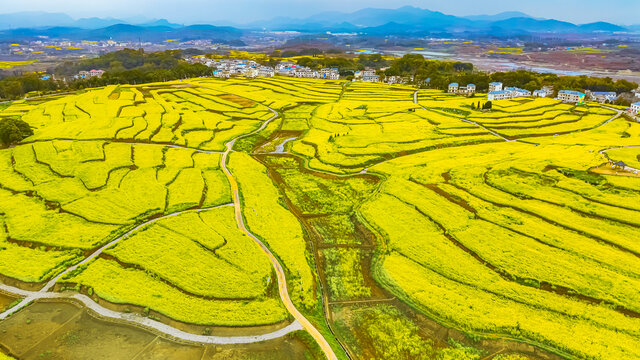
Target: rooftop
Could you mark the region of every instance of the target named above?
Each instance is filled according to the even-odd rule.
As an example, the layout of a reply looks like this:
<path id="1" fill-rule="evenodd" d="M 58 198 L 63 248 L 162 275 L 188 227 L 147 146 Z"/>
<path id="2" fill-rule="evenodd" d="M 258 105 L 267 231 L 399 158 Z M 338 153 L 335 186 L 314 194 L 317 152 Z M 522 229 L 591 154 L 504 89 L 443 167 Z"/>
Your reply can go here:
<path id="1" fill-rule="evenodd" d="M 449 84 L 449 86 L 459 86 L 459 84 L 457 83 L 453 83 Z"/>
<path id="2" fill-rule="evenodd" d="M 502 83 L 498 82 L 493 82 L 488 85 L 502 85 Z"/>
<path id="3" fill-rule="evenodd" d="M 584 96 L 585 94 L 578 91 L 568 90 L 561 90 L 560 89 L 559 94 L 566 94 L 573 95 Z"/>

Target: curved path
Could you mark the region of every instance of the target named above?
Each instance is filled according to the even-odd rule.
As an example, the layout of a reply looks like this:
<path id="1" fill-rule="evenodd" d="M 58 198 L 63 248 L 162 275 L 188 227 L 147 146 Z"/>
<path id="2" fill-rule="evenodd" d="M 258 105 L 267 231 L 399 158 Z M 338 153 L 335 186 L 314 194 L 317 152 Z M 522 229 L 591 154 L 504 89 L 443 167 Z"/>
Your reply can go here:
<path id="1" fill-rule="evenodd" d="M 606 152 L 610 150 L 620 149 L 633 148 L 640 147 L 640 145 L 629 145 L 627 146 L 623 146 L 607 148 L 599 151 L 599 153 L 605 157 L 609 162 L 613 163 L 615 161 L 614 160 L 610 158 Z M 635 173 L 640 173 L 640 169 L 632 168 L 634 167 L 627 166 L 625 169 Z"/>
<path id="2" fill-rule="evenodd" d="M 240 136 L 226 144 L 226 151 L 222 154 L 220 166 L 227 177 L 231 187 L 235 211 L 235 215 L 238 227 L 256 242 L 269 258 L 276 272 L 278 283 L 279 294 L 286 308 L 302 326 L 317 342 L 329 360 L 337 360 L 337 357 L 329 344 L 321 333 L 297 310 L 290 297 L 287 288 L 287 283 L 284 270 L 279 262 L 265 244 L 247 229 L 244 222 L 239 194 L 239 189 L 238 184 L 226 165 L 228 156 L 237 140 L 246 137 L 250 136 L 262 130 L 273 120 L 279 116 L 275 110 L 269 108 L 275 115 L 268 120 L 258 129 L 250 133 Z"/>
<path id="3" fill-rule="evenodd" d="M 67 269 L 52 279 L 40 291 L 28 291 L 0 283 L 0 291 L 10 294 L 17 295 L 24 298 L 16 305 L 0 314 L 0 320 L 5 319 L 36 300 L 41 299 L 74 299 L 81 302 L 88 308 L 102 317 L 120 320 L 146 329 L 158 331 L 172 338 L 194 342 L 216 344 L 235 344 L 259 342 L 279 338 L 291 332 L 305 328 L 296 320 L 286 327 L 270 333 L 253 336 L 206 336 L 188 333 L 165 324 L 142 316 L 137 314 L 117 312 L 103 307 L 86 295 L 75 293 L 61 293 L 48 291 L 54 287 L 57 281 L 65 275 L 102 254 L 105 249 L 129 237 L 137 231 L 162 219 L 193 211 L 198 212 L 234 205 L 230 203 L 218 206 L 199 209 L 184 210 L 149 220 L 135 227 L 124 234 L 103 246 L 79 263 Z"/>
<path id="4" fill-rule="evenodd" d="M 249 133 L 237 137 L 226 143 L 226 148 L 221 157 L 221 167 L 228 179 L 232 190 L 233 204 L 227 204 L 213 207 L 180 211 L 149 220 L 135 227 L 119 237 L 101 247 L 82 261 L 68 268 L 53 278 L 40 291 L 27 291 L 0 283 L 0 291 L 24 297 L 17 305 L 0 314 L 0 320 L 5 319 L 34 301 L 40 299 L 74 299 L 81 302 L 91 310 L 104 317 L 122 320 L 135 325 L 161 332 L 171 337 L 194 342 L 218 344 L 234 344 L 258 342 L 278 338 L 291 332 L 304 329 L 315 339 L 329 360 L 338 360 L 333 350 L 322 334 L 297 310 L 288 293 L 285 273 L 279 262 L 263 243 L 245 227 L 240 200 L 238 184 L 226 165 L 228 156 L 237 140 L 253 135 L 263 130 L 268 124 L 279 116 L 275 110 L 268 108 L 274 115 L 263 123 L 259 128 Z M 296 320 L 284 328 L 267 334 L 252 336 L 223 337 L 219 336 L 205 336 L 188 333 L 151 319 L 136 314 L 116 312 L 102 307 L 90 298 L 82 294 L 74 293 L 59 293 L 50 291 L 60 278 L 102 254 L 105 249 L 127 238 L 140 229 L 161 219 L 193 211 L 204 211 L 220 207 L 233 205 L 235 209 L 235 215 L 238 227 L 256 242 L 271 261 L 277 275 L 279 294 L 285 306 Z M 217 153 L 213 151 L 200 151 L 210 153 Z M 171 147 L 182 147 L 167 145 Z"/>

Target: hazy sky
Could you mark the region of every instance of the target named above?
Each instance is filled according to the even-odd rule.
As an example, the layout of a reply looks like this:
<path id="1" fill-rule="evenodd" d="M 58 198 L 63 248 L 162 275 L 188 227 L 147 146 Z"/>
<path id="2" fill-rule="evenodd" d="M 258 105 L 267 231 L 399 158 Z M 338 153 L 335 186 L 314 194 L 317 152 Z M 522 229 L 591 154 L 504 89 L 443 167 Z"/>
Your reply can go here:
<path id="1" fill-rule="evenodd" d="M 537 17 L 553 18 L 580 23 L 598 21 L 607 21 L 622 24 L 640 24 L 640 0 L 457 0 L 428 0 L 416 1 L 394 0 L 211 0 L 12 0 L 0 0 L 0 12 L 5 13 L 21 11 L 37 11 L 64 12 L 74 17 L 112 17 L 123 18 L 133 16 L 142 16 L 150 18 L 164 18 L 181 23 L 210 22 L 222 20 L 243 23 L 280 16 L 305 17 L 321 11 L 333 11 L 350 12 L 366 7 L 395 8 L 405 5 L 410 5 L 455 15 L 493 14 L 505 11 L 521 11 Z"/>

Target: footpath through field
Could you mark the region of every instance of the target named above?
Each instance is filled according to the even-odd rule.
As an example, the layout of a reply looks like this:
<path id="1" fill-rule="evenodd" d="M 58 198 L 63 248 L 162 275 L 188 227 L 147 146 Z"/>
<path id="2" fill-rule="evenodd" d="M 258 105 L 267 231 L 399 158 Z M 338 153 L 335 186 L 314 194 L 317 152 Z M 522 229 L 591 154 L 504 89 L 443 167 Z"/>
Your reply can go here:
<path id="1" fill-rule="evenodd" d="M 221 158 L 220 166 L 227 177 L 231 187 L 236 219 L 238 227 L 256 242 L 269 258 L 276 272 L 278 283 L 279 294 L 286 308 L 302 326 L 317 342 L 329 360 L 337 360 L 337 357 L 333 350 L 322 334 L 299 312 L 293 303 L 288 293 L 286 277 L 283 269 L 280 263 L 264 243 L 248 230 L 244 222 L 239 194 L 239 188 L 237 182 L 227 167 L 227 158 L 237 140 L 246 137 L 253 135 L 263 130 L 268 124 L 279 116 L 277 112 L 269 107 L 269 109 L 275 115 L 263 123 L 261 127 L 250 133 L 242 135 L 230 141 L 226 145 L 226 149 Z"/>
<path id="2" fill-rule="evenodd" d="M 194 342 L 218 344 L 234 344 L 258 342 L 278 338 L 291 332 L 304 329 L 315 339 L 329 360 L 337 360 L 335 353 L 322 334 L 297 309 L 290 298 L 287 288 L 286 276 L 280 263 L 263 242 L 247 229 L 244 222 L 240 200 L 238 184 L 226 165 L 228 156 L 237 140 L 253 135 L 263 130 L 268 124 L 279 116 L 278 112 L 269 107 L 269 109 L 274 115 L 263 123 L 259 128 L 249 133 L 241 135 L 226 143 L 226 150 L 222 153 L 221 162 L 221 167 L 228 179 L 232 190 L 233 204 L 226 204 L 220 206 L 234 206 L 237 226 L 257 243 L 270 260 L 277 274 L 279 294 L 285 306 L 295 319 L 293 323 L 282 329 L 266 334 L 254 336 L 238 336 L 234 337 L 206 336 L 187 333 L 167 325 L 139 315 L 116 312 L 102 307 L 89 297 L 82 294 L 58 293 L 50 291 L 59 279 L 84 264 L 99 256 L 104 250 L 128 237 L 137 231 L 161 219 L 192 211 L 205 211 L 213 208 L 194 209 L 177 212 L 155 218 L 137 226 L 121 236 L 103 246 L 79 263 L 67 269 L 52 279 L 40 291 L 27 291 L 0 283 L 0 291 L 24 297 L 21 301 L 13 307 L 0 314 L 0 320 L 5 319 L 34 301 L 40 299 L 76 299 L 98 314 L 107 318 L 119 319 L 146 328 L 150 328 L 175 338 Z"/>
<path id="3" fill-rule="evenodd" d="M 200 343 L 219 344 L 238 344 L 259 342 L 279 338 L 291 332 L 304 329 L 298 319 L 286 327 L 270 333 L 253 336 L 207 336 L 188 333 L 162 323 L 137 314 L 118 312 L 105 308 L 86 295 L 74 293 L 61 293 L 48 291 L 53 288 L 58 280 L 78 267 L 97 257 L 107 248 L 129 237 L 139 230 L 152 224 L 162 219 L 194 211 L 199 212 L 233 205 L 232 203 L 213 207 L 181 211 L 155 218 L 139 225 L 100 248 L 79 263 L 67 269 L 52 279 L 40 291 L 27 291 L 0 283 L 0 291 L 23 297 L 21 301 L 11 308 L 0 314 L 0 320 L 4 320 L 37 299 L 73 299 L 79 301 L 101 317 L 124 321 L 143 328 L 155 330 L 176 339 Z"/>

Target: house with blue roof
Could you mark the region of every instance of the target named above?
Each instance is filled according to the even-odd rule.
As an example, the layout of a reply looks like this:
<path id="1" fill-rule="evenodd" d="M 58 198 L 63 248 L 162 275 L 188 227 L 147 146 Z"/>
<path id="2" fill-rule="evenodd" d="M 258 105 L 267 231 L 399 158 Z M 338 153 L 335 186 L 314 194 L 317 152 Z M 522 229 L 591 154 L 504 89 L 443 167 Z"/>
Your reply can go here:
<path id="1" fill-rule="evenodd" d="M 636 103 L 631 104 L 630 109 L 630 111 L 636 115 L 640 114 L 640 102 L 636 102 Z"/>
<path id="2" fill-rule="evenodd" d="M 499 82 L 493 82 L 489 83 L 489 92 L 503 91 L 503 83 Z"/>
<path id="3" fill-rule="evenodd" d="M 585 93 L 583 93 L 578 91 L 568 90 L 559 90 L 557 99 L 568 103 L 582 104 L 585 100 Z"/>
<path id="4" fill-rule="evenodd" d="M 521 97 L 531 97 L 531 92 L 525 89 L 514 87 L 507 87 L 503 89 L 505 90 L 492 91 L 487 94 L 487 99 L 490 101 L 507 99 L 511 99 Z"/>
<path id="5" fill-rule="evenodd" d="M 469 84 L 466 86 L 461 86 L 460 87 L 458 83 L 450 83 L 448 87 L 448 92 L 450 93 L 454 93 L 456 94 L 469 96 L 475 94 L 476 90 L 476 85 L 474 84 Z"/>
<path id="6" fill-rule="evenodd" d="M 616 100 L 618 96 L 615 92 L 591 92 L 587 91 L 587 94 L 591 100 L 602 103 L 608 102 L 612 102 Z"/>

